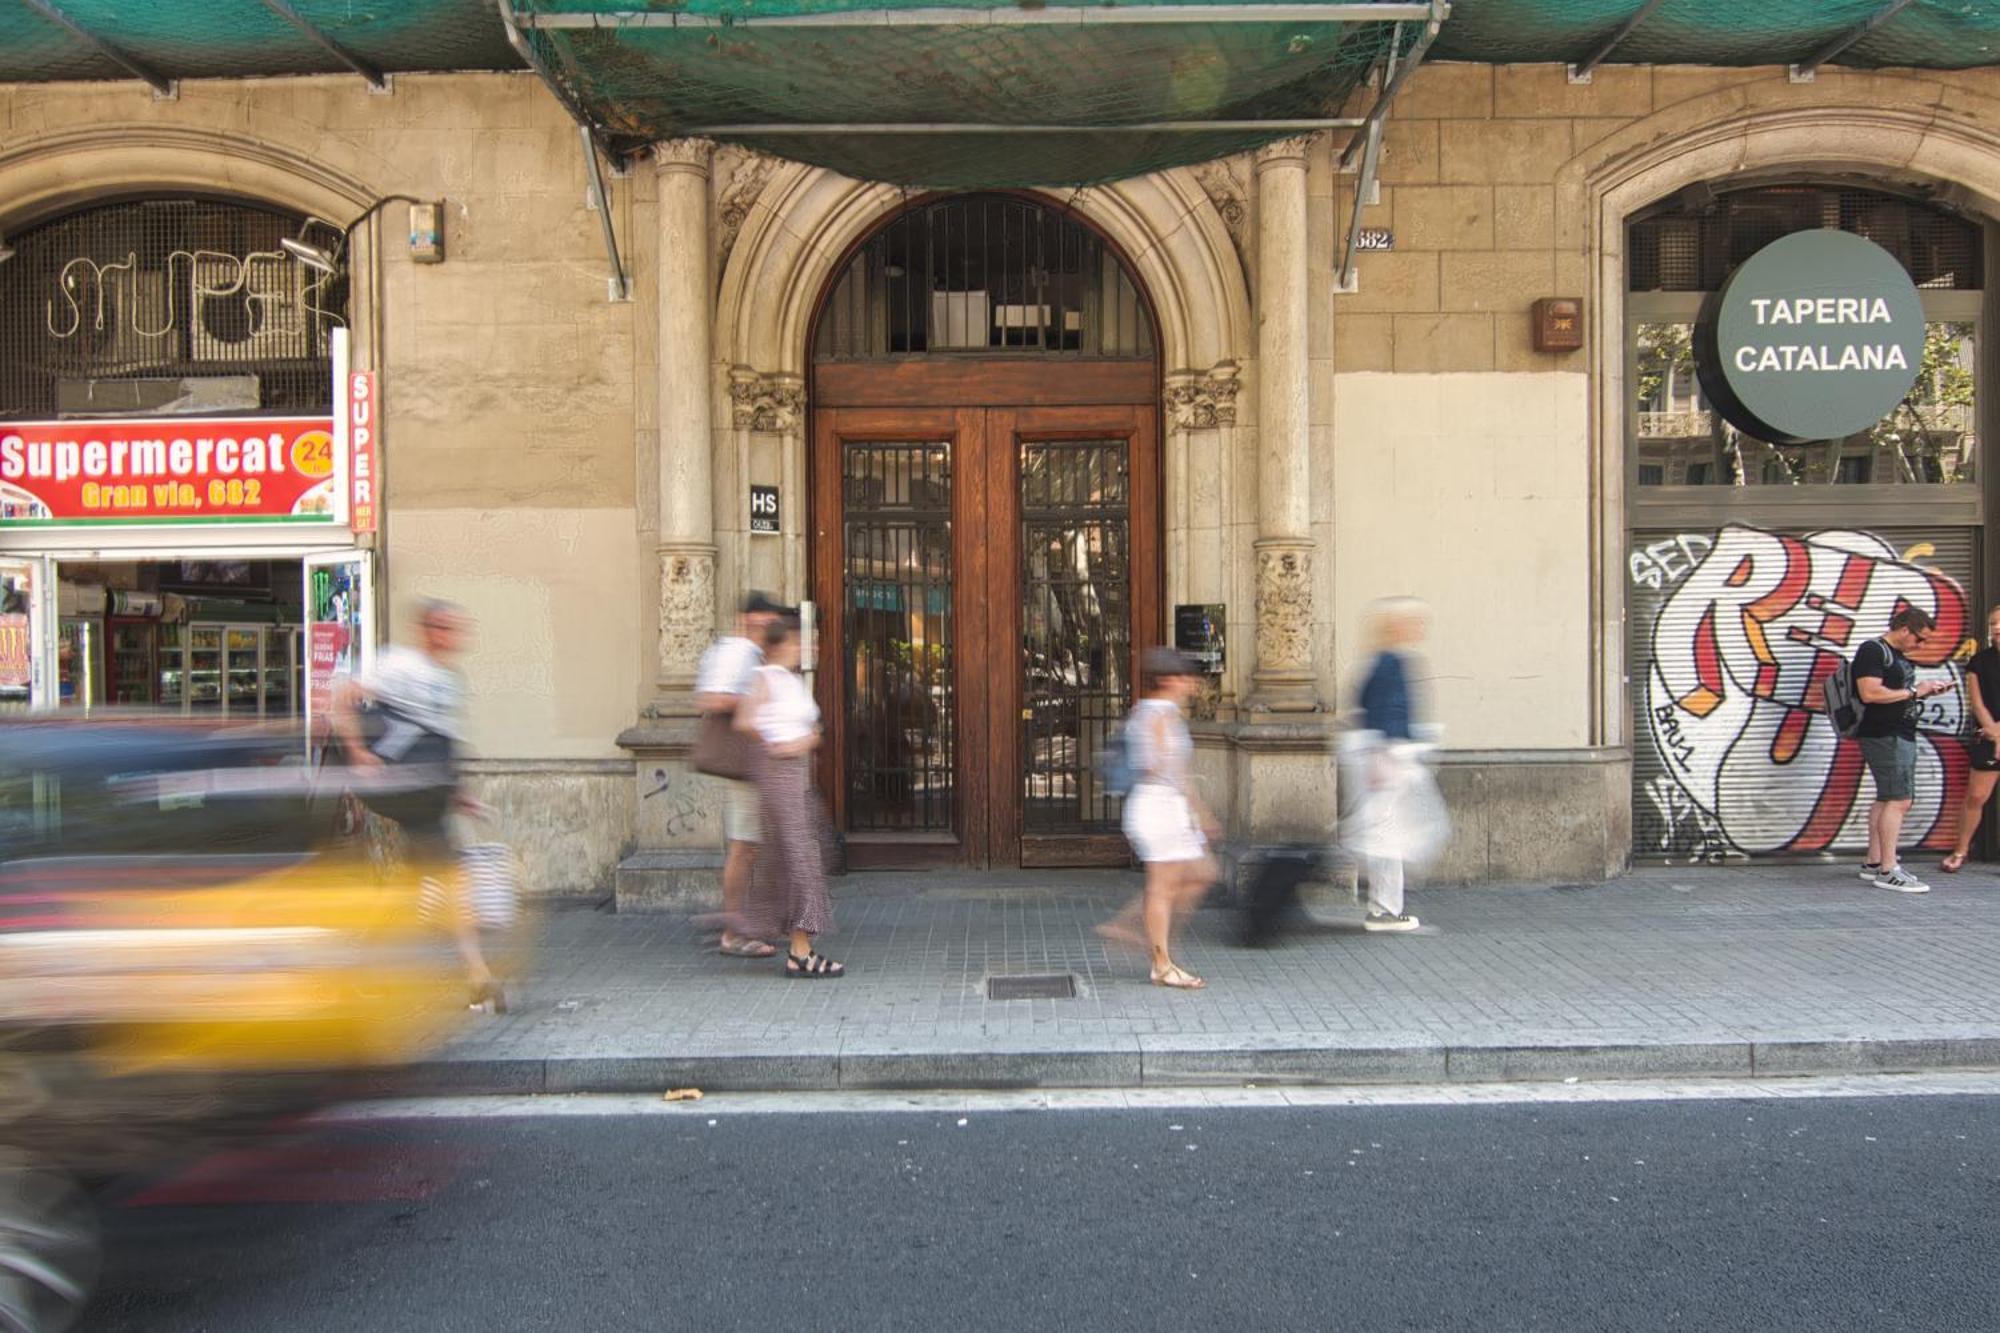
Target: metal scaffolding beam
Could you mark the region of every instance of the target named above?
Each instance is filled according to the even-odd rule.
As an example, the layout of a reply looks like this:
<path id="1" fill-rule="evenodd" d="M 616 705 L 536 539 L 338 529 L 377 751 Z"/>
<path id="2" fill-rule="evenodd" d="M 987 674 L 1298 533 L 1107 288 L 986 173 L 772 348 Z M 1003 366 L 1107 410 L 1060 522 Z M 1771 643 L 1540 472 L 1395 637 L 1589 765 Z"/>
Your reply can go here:
<path id="1" fill-rule="evenodd" d="M 1207 24 L 1423 21 L 1434 8 L 1430 3 L 1361 3 L 1321 4 L 1217 4 L 987 8 L 944 6 L 896 10 L 859 10 L 790 15 L 698 15 L 667 11 L 630 11 L 519 13 L 513 17 L 521 27 L 541 30 L 643 28 L 796 27 L 977 26 L 1113 26 L 1143 24 Z"/>
<path id="2" fill-rule="evenodd" d="M 172 98 L 177 94 L 174 81 L 84 27 L 48 0 L 22 0 L 26 5 L 51 22 L 61 27 L 134 77 L 146 82 L 160 98 Z"/>
<path id="3" fill-rule="evenodd" d="M 1911 4 L 1914 0 L 1890 0 L 1863 22 L 1826 43 L 1804 59 L 1790 67 L 1789 76 L 1793 82 L 1807 82 L 1813 79 L 1819 66 L 1830 61 L 1894 18 Z"/>
<path id="4" fill-rule="evenodd" d="M 1664 4 L 1665 0 L 1646 0 L 1639 8 L 1581 61 L 1568 67 L 1568 81 L 1572 83 L 1587 83 L 1594 68 L 1608 58 L 1615 49 L 1655 12 Z"/>
<path id="5" fill-rule="evenodd" d="M 316 45 L 365 79 L 376 91 L 387 91 L 389 86 L 387 75 L 370 62 L 351 52 L 321 30 L 285 0 L 261 0 L 267 9 L 287 22 Z"/>
<path id="6" fill-rule="evenodd" d="M 985 122 L 762 122 L 708 125 L 680 131 L 687 136 L 736 137 L 791 135 L 816 135 L 1085 134 L 1238 132 L 1245 133 L 1294 134 L 1332 128 L 1357 128 L 1365 122 L 1349 117 L 1268 120 L 1162 121 L 1119 124 L 1017 124 Z"/>
<path id="7" fill-rule="evenodd" d="M 609 300 L 615 302 L 630 299 L 630 280 L 619 250 L 597 154 L 603 143 L 598 130 L 585 110 L 551 74 L 519 28 L 512 0 L 495 0 L 509 44 L 570 114 L 582 134 L 592 192 L 600 212 L 603 236 L 611 271 L 608 282 Z"/>
<path id="8" fill-rule="evenodd" d="M 1385 74 L 1384 85 L 1374 104 L 1361 122 L 1363 133 L 1350 139 L 1339 160 L 1339 168 L 1344 171 L 1351 168 L 1355 154 L 1364 146 L 1364 138 L 1371 133 L 1379 139 L 1380 127 L 1396 95 L 1424 58 L 1451 12 L 1451 5 L 1444 0 L 1423 7 L 1424 31 L 1407 56 L 1398 62 L 1392 45 L 1390 62 Z"/>

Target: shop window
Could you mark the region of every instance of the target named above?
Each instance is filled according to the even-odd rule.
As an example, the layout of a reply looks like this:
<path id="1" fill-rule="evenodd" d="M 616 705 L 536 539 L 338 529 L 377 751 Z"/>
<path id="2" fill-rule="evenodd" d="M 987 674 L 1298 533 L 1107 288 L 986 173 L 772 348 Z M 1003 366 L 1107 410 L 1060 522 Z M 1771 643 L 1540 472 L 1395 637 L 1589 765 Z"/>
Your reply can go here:
<path id="1" fill-rule="evenodd" d="M 1969 486 L 1978 480 L 1978 375 L 1984 244 L 1982 224 L 1921 201 L 1845 185 L 1788 185 L 1719 193 L 1704 189 L 1686 191 L 1629 227 L 1628 363 L 1631 377 L 1631 433 L 1637 490 L 1706 485 L 1749 487 L 1845 485 Z M 1751 438 L 1704 402 L 1694 371 L 1693 334 L 1702 301 L 1756 250 L 1791 232 L 1829 226 L 1862 235 L 1899 258 L 1919 288 L 1929 318 L 1916 381 L 1904 400 L 1868 430 L 1841 439 L 1779 445 Z"/>
<path id="2" fill-rule="evenodd" d="M 851 258 L 829 294 L 818 325 L 814 354 L 819 361 L 886 359 L 913 356 L 1051 356 L 1150 359 L 1156 337 L 1145 299 L 1115 254 L 1086 225 L 1050 206 L 1012 195 L 951 196 L 914 206 L 885 224 Z"/>
<path id="3" fill-rule="evenodd" d="M 14 255 L 0 266 L 0 417 L 13 420 L 82 417 L 326 412 L 331 408 L 330 333 L 347 319 L 348 279 L 306 267 L 281 248 L 282 239 L 300 235 L 307 218 L 256 204 L 178 196 L 127 200 L 91 206 L 9 236 Z"/>

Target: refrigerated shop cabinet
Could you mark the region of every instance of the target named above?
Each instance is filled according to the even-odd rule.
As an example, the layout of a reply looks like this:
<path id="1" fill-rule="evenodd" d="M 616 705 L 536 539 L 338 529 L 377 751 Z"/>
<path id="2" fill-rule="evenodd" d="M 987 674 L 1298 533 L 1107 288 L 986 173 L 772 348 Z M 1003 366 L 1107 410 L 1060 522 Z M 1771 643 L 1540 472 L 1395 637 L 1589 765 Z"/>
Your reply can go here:
<path id="1" fill-rule="evenodd" d="M 286 718 L 297 714 L 301 635 L 296 627 L 195 622 L 189 625 L 165 624 L 158 625 L 159 706 L 188 714 L 248 718 Z"/>

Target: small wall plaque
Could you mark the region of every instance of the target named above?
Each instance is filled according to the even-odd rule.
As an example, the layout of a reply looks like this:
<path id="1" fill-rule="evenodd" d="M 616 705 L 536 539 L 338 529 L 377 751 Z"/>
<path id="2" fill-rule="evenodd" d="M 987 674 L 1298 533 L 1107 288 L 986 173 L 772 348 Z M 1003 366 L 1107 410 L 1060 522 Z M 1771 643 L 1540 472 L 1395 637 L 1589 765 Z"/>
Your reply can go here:
<path id="1" fill-rule="evenodd" d="M 1223 604 L 1181 604 L 1174 608 L 1175 649 L 1199 662 L 1207 675 L 1221 675 L 1225 668 L 1226 658 L 1225 629 L 1227 607 Z"/>
<path id="2" fill-rule="evenodd" d="M 1356 247 L 1358 251 L 1369 252 L 1385 252 L 1394 250 L 1394 234 L 1392 230 L 1380 228 L 1361 228 L 1358 233 Z"/>
<path id="3" fill-rule="evenodd" d="M 750 488 L 750 531 L 754 534 L 778 534 L 780 530 L 780 505 L 779 488 L 774 485 L 762 485 L 752 484 Z"/>
<path id="4" fill-rule="evenodd" d="M 1552 298 L 1537 299 L 1533 307 L 1533 339 L 1535 350 L 1543 352 L 1563 352 L 1579 350 L 1584 346 L 1583 331 L 1582 301 L 1578 298 Z"/>

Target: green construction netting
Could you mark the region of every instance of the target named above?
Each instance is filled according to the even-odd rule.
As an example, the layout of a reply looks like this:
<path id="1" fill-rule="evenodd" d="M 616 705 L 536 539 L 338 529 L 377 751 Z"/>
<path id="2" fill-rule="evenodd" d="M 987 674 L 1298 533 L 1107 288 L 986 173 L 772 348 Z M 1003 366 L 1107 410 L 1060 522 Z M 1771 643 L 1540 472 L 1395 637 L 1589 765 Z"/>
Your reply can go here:
<path id="1" fill-rule="evenodd" d="M 343 72 L 347 67 L 258 0 L 56 0 L 56 8 L 78 25 L 169 79 L 212 78 Z M 288 0 L 291 7 L 326 36 L 378 68 L 391 72 L 466 69 L 517 69 L 522 64 L 507 41 L 494 0 Z M 87 43 L 18 0 L 0 2 L 0 82 L 125 79 L 131 75 Z"/>
<path id="2" fill-rule="evenodd" d="M 1830 40 L 1859 27 L 1888 7 L 1888 0 L 1666 0 L 1615 49 L 1613 62 L 1734 66 L 1796 63 Z M 1580 61 L 1641 7 L 1642 0 L 1457 0 L 1430 57 L 1436 59 L 1500 63 Z M 1972 68 L 2000 63 L 2000 0 L 1914 0 L 1835 59 L 1837 64 L 1864 67 Z"/>
<path id="3" fill-rule="evenodd" d="M 869 25 L 846 27 L 685 26 L 528 29 L 545 71 L 602 122 L 612 139 L 638 143 L 719 125 L 806 123 L 926 123 L 1111 126 L 1165 122 L 1339 117 L 1347 97 L 1385 50 L 1396 28 L 1384 22 L 1297 21 L 1098 26 Z M 868 179 L 937 187 L 1087 184 L 1237 152 L 1281 136 L 1267 131 L 1128 132 L 1088 129 L 1066 133 L 876 134 L 725 134 L 717 136 Z M 651 9 L 705 18 L 931 8 L 939 0 L 683 0 Z M 518 0 L 523 14 L 592 13 L 600 8 L 573 0 Z M 974 0 L 967 9 L 1012 8 L 1002 0 Z M 1055 0 L 1048 9 L 1080 8 L 1079 0 Z"/>
<path id="4" fill-rule="evenodd" d="M 758 27 L 732 21 L 744 17 L 932 8 L 1010 9 L 1016 0 L 511 0 L 524 19 L 555 13 L 606 15 L 603 29 L 530 29 L 528 38 L 545 73 L 620 149 L 722 123 L 964 122 L 1109 125 L 1159 121 L 1319 118 L 1338 114 L 1392 39 L 1389 23 L 1261 22 L 1154 25 Z M 1080 131 L 1051 135 L 729 135 L 741 143 L 870 178 L 927 186 L 1077 185 L 1240 151 L 1276 135 L 1220 131 L 1157 133 Z M 171 79 L 339 72 L 344 66 L 257 0 L 57 0 L 73 20 Z M 1774 66 L 1796 61 L 1883 11 L 1890 0 L 1667 0 L 1616 49 L 1612 62 Z M 290 0 L 321 32 L 378 67 L 393 71 L 519 68 L 493 0 Z M 1497 63 L 1578 61 L 1639 8 L 1645 0 L 1457 0 L 1429 58 Z M 1960 68 L 2000 64 L 2000 0 L 1913 0 L 1835 59 L 1840 65 Z M 120 67 L 18 0 L 0 0 L 0 82 L 127 78 Z M 641 11 L 708 21 L 675 28 L 617 26 L 611 15 Z M 1028 0 L 1034 7 L 1108 9 L 1100 0 Z M 1156 5 L 1204 0 L 1135 0 Z"/>

